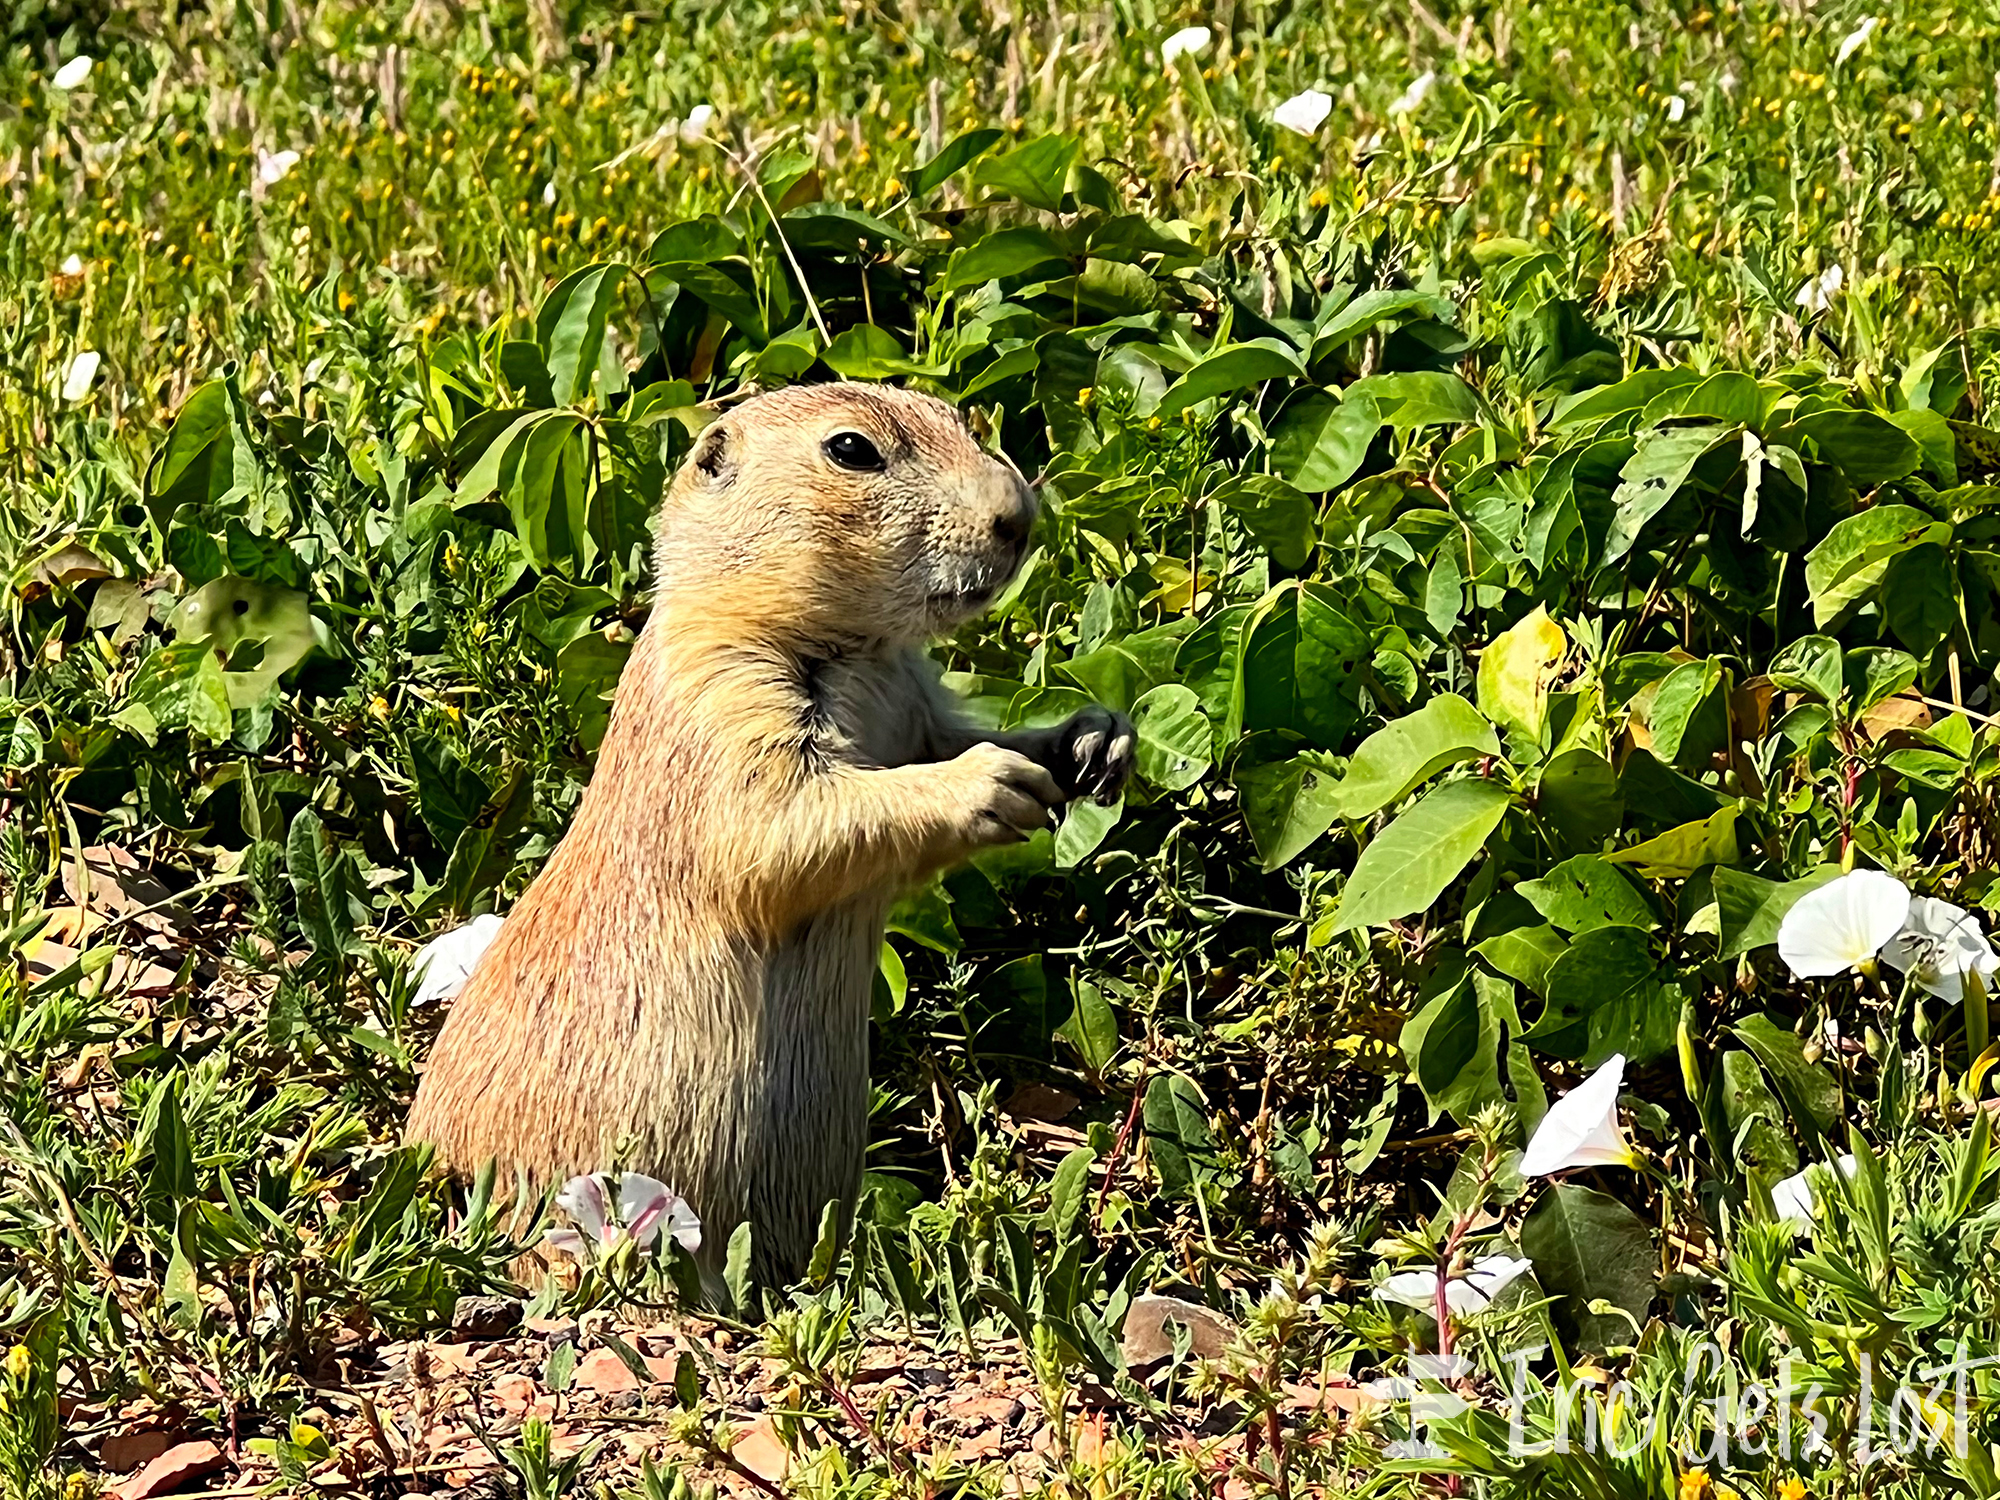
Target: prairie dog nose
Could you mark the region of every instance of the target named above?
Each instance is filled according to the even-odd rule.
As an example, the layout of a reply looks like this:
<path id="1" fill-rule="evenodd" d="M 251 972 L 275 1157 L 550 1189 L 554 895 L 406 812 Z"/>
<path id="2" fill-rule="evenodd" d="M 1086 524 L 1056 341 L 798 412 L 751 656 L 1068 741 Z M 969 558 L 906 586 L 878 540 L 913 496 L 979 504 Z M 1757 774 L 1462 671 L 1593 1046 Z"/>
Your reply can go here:
<path id="1" fill-rule="evenodd" d="M 1002 544 L 1019 549 L 1025 545 L 1038 514 L 1039 505 L 1033 489 L 1011 465 L 996 460 L 990 472 L 991 477 L 982 488 L 981 500 L 989 512 L 991 534 Z"/>

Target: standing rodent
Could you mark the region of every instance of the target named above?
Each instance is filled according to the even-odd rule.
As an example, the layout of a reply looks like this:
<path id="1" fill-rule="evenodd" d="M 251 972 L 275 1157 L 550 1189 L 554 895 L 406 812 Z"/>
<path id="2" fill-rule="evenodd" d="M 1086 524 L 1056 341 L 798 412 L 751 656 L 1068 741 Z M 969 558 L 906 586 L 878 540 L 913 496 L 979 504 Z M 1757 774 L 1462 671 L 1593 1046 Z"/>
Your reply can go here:
<path id="1" fill-rule="evenodd" d="M 867 1137 L 869 1008 L 887 907 L 901 889 L 983 847 L 1016 842 L 1049 825 L 1051 810 L 1075 795 L 1115 798 L 1129 773 L 1135 735 L 1123 715 L 1092 707 L 1057 728 L 991 733 L 966 722 L 918 648 L 983 609 L 1019 568 L 1037 511 L 1034 494 L 1013 465 L 983 450 L 953 407 L 903 390 L 841 383 L 787 389 L 745 401 L 704 430 L 670 488 L 658 526 L 656 602 L 623 673 L 593 777 L 571 828 L 461 991 L 427 1063 L 408 1128 L 460 1174 L 497 1158 L 502 1184 L 523 1172 L 536 1190 L 612 1165 L 661 1178 L 688 1200 L 704 1223 L 703 1258 L 712 1270 L 734 1225 L 750 1220 L 760 1279 L 785 1279 L 802 1269 L 826 1203 L 855 1196 Z"/>

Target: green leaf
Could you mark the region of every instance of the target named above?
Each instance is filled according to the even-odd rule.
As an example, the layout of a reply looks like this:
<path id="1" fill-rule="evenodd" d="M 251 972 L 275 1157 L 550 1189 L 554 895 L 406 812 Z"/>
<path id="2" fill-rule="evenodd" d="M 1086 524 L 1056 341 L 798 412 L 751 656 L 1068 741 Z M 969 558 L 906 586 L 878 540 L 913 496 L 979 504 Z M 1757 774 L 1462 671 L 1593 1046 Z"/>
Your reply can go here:
<path id="1" fill-rule="evenodd" d="M 200 385 L 181 406 L 166 439 L 149 464 L 145 490 L 147 509 L 163 533 L 174 512 L 183 505 L 198 505 L 223 495 L 233 483 L 234 439 L 228 392 L 222 380 Z"/>
<path id="2" fill-rule="evenodd" d="M 1959 618 L 1960 603 L 1958 585 L 1945 548 L 1929 542 L 1891 557 L 1883 574 L 1880 597 L 1883 614 L 1895 636 L 1913 652 L 1926 656 L 1949 634 Z"/>
<path id="3" fill-rule="evenodd" d="M 1829 1070 L 1806 1059 L 1802 1039 L 1770 1014 L 1759 1014 L 1734 1025 L 1731 1030 L 1758 1057 L 1786 1104 L 1788 1114 L 1811 1140 L 1833 1131 L 1843 1107 L 1839 1082 Z"/>
<path id="4" fill-rule="evenodd" d="M 1084 798 L 1068 802 L 1055 837 L 1055 860 L 1057 869 L 1071 869 L 1078 865 L 1098 847 L 1122 818 L 1124 807 L 1122 798 L 1107 807 L 1091 799 Z"/>
<path id="5" fill-rule="evenodd" d="M 936 376 L 944 373 L 942 369 L 913 362 L 892 334 L 874 324 L 859 324 L 837 335 L 821 354 L 822 361 L 847 379 L 877 381 L 899 376 Z"/>
<path id="6" fill-rule="evenodd" d="M 1824 866 L 1798 881 L 1778 882 L 1719 864 L 1710 872 L 1711 888 L 1718 906 L 1720 957 L 1734 958 L 1753 949 L 1775 943 L 1783 917 L 1800 897 L 1840 875 L 1839 866 Z"/>
<path id="7" fill-rule="evenodd" d="M 1578 935 L 1548 969 L 1545 1009 L 1524 1035 L 1541 1052 L 1595 1066 L 1617 1052 L 1638 1062 L 1646 1061 L 1672 1047 L 1678 1008 L 1665 1005 L 1665 991 L 1646 931 L 1638 926 L 1602 926 Z"/>
<path id="8" fill-rule="evenodd" d="M 1612 497 L 1614 511 L 1600 564 L 1607 567 L 1621 560 L 1632 548 L 1645 526 L 1677 495 L 1702 456 L 1732 433 L 1733 429 L 1716 426 L 1663 428 L 1641 435 L 1633 453 L 1620 472 L 1620 482 Z"/>
<path id="9" fill-rule="evenodd" d="M 317 639 L 305 592 L 226 575 L 207 584 L 176 606 L 168 621 L 180 642 L 204 643 L 216 658 L 230 708 L 248 708 L 270 698 L 281 675 L 299 663 L 314 649 Z"/>
<path id="10" fill-rule="evenodd" d="M 1576 1347 L 1596 1353 L 1634 1342 L 1634 1325 L 1619 1315 L 1590 1313 L 1592 1302 L 1603 1302 L 1626 1311 L 1643 1326 L 1654 1294 L 1658 1257 L 1648 1225 L 1617 1199 L 1573 1183 L 1558 1183 L 1521 1224 L 1521 1251 L 1534 1263 L 1536 1279 L 1542 1289 L 1560 1299 L 1552 1310 L 1562 1328 L 1574 1333 Z"/>
<path id="11" fill-rule="evenodd" d="M 1718 1058 L 1717 1071 L 1724 1120 L 1738 1165 L 1771 1184 L 1799 1170 L 1797 1148 L 1784 1128 L 1785 1112 L 1750 1052 L 1729 1049 Z"/>
<path id="12" fill-rule="evenodd" d="M 1315 363 L 1355 337 L 1370 330 L 1380 323 L 1408 312 L 1419 312 L 1436 321 L 1450 323 L 1457 318 L 1457 307 L 1446 298 L 1410 289 L 1377 289 L 1358 296 L 1344 306 L 1316 331 L 1312 343 L 1312 358 Z"/>
<path id="13" fill-rule="evenodd" d="M 1704 768 L 1715 752 L 1726 747 L 1728 738 L 1728 675 L 1720 662 L 1711 660 L 1682 663 L 1659 685 L 1648 716 L 1654 754 L 1660 760 L 1690 772 Z"/>
<path id="14" fill-rule="evenodd" d="M 598 372 L 608 319 L 628 268 L 620 263 L 605 263 L 585 267 L 564 278 L 546 296 L 537 315 L 537 336 L 544 351 L 552 401 L 558 406 L 569 406 L 591 394 L 592 379 Z M 599 390 L 600 399 L 615 393 L 609 390 Z"/>
<path id="15" fill-rule="evenodd" d="M 1312 501 L 1291 485 L 1271 475 L 1246 475 L 1227 481 L 1212 491 L 1209 498 L 1236 516 L 1279 566 L 1292 571 L 1304 568 L 1317 538 L 1316 513 Z"/>
<path id="16" fill-rule="evenodd" d="M 1029 225 L 1000 229 L 953 255 L 945 281 L 946 289 L 955 290 L 1021 274 L 1052 263 L 1068 264 L 1069 256 L 1062 244 L 1048 230 Z"/>
<path id="17" fill-rule="evenodd" d="M 1325 750 L 1336 750 L 1359 714 L 1358 684 L 1374 653 L 1370 637 L 1332 603 L 1332 596 L 1318 584 L 1281 586 L 1260 603 L 1249 627 L 1237 671 L 1236 702 L 1240 704 L 1243 730 L 1290 729 Z"/>
<path id="18" fill-rule="evenodd" d="M 1783 691 L 1813 693 L 1829 706 L 1838 703 L 1844 687 L 1843 653 L 1839 643 L 1826 635 L 1799 637 L 1787 644 L 1773 657 L 1767 674 L 1775 686 Z"/>
<path id="19" fill-rule="evenodd" d="M 1500 754 L 1499 742 L 1490 724 L 1462 697 L 1442 693 L 1415 712 L 1396 719 L 1368 737 L 1357 749 L 1338 788 L 1342 816 L 1358 820 L 1395 804 L 1442 769 L 1461 762 Z"/>
<path id="20" fill-rule="evenodd" d="M 1172 1198 L 1188 1194 L 1197 1178 L 1207 1178 L 1214 1166 L 1214 1141 L 1207 1120 L 1207 1110 L 1193 1084 L 1176 1074 L 1154 1074 L 1144 1096 L 1143 1123 L 1154 1168 L 1160 1178 L 1163 1195 Z"/>
<path id="21" fill-rule="evenodd" d="M 1473 951 L 1486 959 L 1498 972 L 1526 985 L 1537 994 L 1546 998 L 1549 972 L 1555 962 L 1568 948 L 1567 942 L 1548 923 L 1515 928 L 1487 938 L 1475 945 Z"/>
<path id="22" fill-rule="evenodd" d="M 1048 212 L 1060 211 L 1069 169 L 1081 146 L 1074 136 L 1050 134 L 1031 141 L 999 157 L 980 161 L 973 174 L 973 184 Z"/>
<path id="23" fill-rule="evenodd" d="M 1270 380 L 1302 378 L 1304 372 L 1296 351 L 1275 339 L 1257 339 L 1212 352 L 1184 374 L 1162 397 L 1158 415 L 1169 418 L 1200 402 Z"/>
<path id="24" fill-rule="evenodd" d="M 733 1230 L 727 1243 L 724 1274 L 724 1282 L 734 1314 L 741 1319 L 753 1316 L 750 1279 L 753 1250 L 753 1226 L 746 1220 Z"/>
<path id="25" fill-rule="evenodd" d="M 1423 1008 L 1403 1026 L 1398 1043 L 1428 1104 L 1433 1123 L 1445 1112 L 1462 1122 L 1483 1105 L 1502 1099 L 1498 1062 L 1500 1022 L 1475 981 L 1483 977 L 1469 971 Z"/>
<path id="26" fill-rule="evenodd" d="M 1536 786 L 1533 805 L 1535 814 L 1554 829 L 1562 844 L 1574 849 L 1594 852 L 1622 825 L 1625 799 L 1616 773 L 1603 756 L 1590 749 L 1578 747 L 1556 756 L 1544 769 Z"/>
<path id="27" fill-rule="evenodd" d="M 194 641 L 156 649 L 142 660 L 127 690 L 132 701 L 152 716 L 157 731 L 189 730 L 219 744 L 233 732 L 229 687 L 214 649 L 204 642 Z"/>
<path id="28" fill-rule="evenodd" d="M 1213 731 L 1194 690 L 1180 684 L 1163 684 L 1145 693 L 1132 707 L 1131 716 L 1138 735 L 1135 766 L 1148 785 L 1168 793 L 1179 792 L 1201 780 L 1212 763 Z"/>
<path id="29" fill-rule="evenodd" d="M 1877 588 L 1892 556 L 1929 543 L 1941 545 L 1950 539 L 1952 527 L 1908 505 L 1889 504 L 1872 507 L 1837 522 L 1824 539 L 1806 555 L 1805 578 L 1816 625 L 1823 628 L 1844 610 Z"/>
<path id="30" fill-rule="evenodd" d="M 1350 402 L 1368 401 L 1380 412 L 1382 421 L 1402 433 L 1424 426 L 1460 426 L 1478 421 L 1480 413 L 1478 397 L 1460 376 L 1448 372 L 1412 371 L 1371 376 L 1355 382 L 1344 390 L 1343 399 Z"/>
<path id="31" fill-rule="evenodd" d="M 1627 926 L 1651 930 L 1656 924 L 1654 913 L 1639 890 L 1614 867 L 1595 855 L 1581 855 L 1561 862 L 1540 879 L 1519 882 L 1514 889 L 1547 921 L 1572 935 L 1607 926 Z"/>
<path id="32" fill-rule="evenodd" d="M 1052 1176 L 1050 1184 L 1050 1201 L 1043 1217 L 1043 1225 L 1059 1242 L 1071 1235 L 1088 1195 L 1090 1171 L 1097 1155 L 1088 1145 L 1075 1147 L 1064 1156 Z"/>
<path id="33" fill-rule="evenodd" d="M 1366 397 L 1343 399 L 1326 390 L 1311 390 L 1287 403 L 1271 431 L 1271 460 L 1273 468 L 1301 490 L 1319 494 L 1340 488 L 1359 469 L 1382 422 L 1375 403 Z"/>
<path id="34" fill-rule="evenodd" d="M 918 170 L 912 182 L 911 195 L 915 198 L 925 197 L 962 169 L 983 155 L 1005 137 L 1005 131 L 997 128 L 981 128 L 963 132 L 947 144 Z"/>
<path id="35" fill-rule="evenodd" d="M 1602 857 L 1612 864 L 1633 864 L 1648 878 L 1683 876 L 1711 864 L 1732 864 L 1740 857 L 1734 825 L 1740 810 L 1732 806 L 1720 809 L 1705 819 L 1688 822 L 1639 844 L 1606 853 Z"/>
<path id="36" fill-rule="evenodd" d="M 1073 1003 L 1070 1015 L 1054 1034 L 1070 1044 L 1093 1075 L 1101 1075 L 1116 1056 L 1120 1043 L 1117 1021 L 1114 1010 L 1097 984 L 1074 974 L 1071 981 Z"/>
<path id="37" fill-rule="evenodd" d="M 1251 605 L 1231 605 L 1207 617 L 1183 640 L 1175 655 L 1173 670 L 1179 680 L 1196 693 L 1211 721 L 1221 729 L 1231 714 L 1233 690 L 1239 678 L 1239 665 L 1245 628 L 1254 611 Z M 1241 718 L 1226 737 L 1232 743 Z"/>
<path id="38" fill-rule="evenodd" d="M 324 957 L 348 954 L 359 950 L 350 903 L 355 891 L 352 866 L 346 854 L 335 846 L 317 814 L 309 807 L 296 814 L 287 835 L 286 868 L 298 902 L 299 918 L 316 952 Z"/>
<path id="39" fill-rule="evenodd" d="M 1301 755 L 1284 761 L 1237 767 L 1233 780 L 1246 826 L 1265 870 L 1275 870 L 1290 862 L 1331 827 L 1341 811 L 1339 783 L 1312 755 Z"/>
<path id="40" fill-rule="evenodd" d="M 1434 789 L 1382 831 L 1362 853 L 1344 889 L 1332 933 L 1338 933 L 1369 925 L 1379 925 L 1426 910 L 1479 852 L 1513 801 L 1505 789 L 1494 782 L 1476 778 L 1449 782 Z"/>
<path id="41" fill-rule="evenodd" d="M 1873 412 L 1857 410 L 1833 410 L 1812 414 L 1795 425 L 1812 439 L 1822 459 L 1839 467 L 1851 483 L 1861 489 L 1909 476 L 1924 462 L 1924 450 L 1916 439 L 1889 420 Z"/>

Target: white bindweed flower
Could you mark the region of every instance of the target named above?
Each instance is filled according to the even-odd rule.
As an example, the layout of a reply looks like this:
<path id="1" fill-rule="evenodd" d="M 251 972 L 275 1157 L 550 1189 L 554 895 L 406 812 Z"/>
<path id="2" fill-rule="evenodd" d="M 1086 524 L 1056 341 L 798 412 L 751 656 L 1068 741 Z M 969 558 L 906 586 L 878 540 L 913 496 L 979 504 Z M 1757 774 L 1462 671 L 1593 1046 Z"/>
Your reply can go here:
<path id="1" fill-rule="evenodd" d="M 51 82 L 55 88 L 66 91 L 78 88 L 86 81 L 93 67 L 93 60 L 90 56 L 80 54 L 66 62 L 52 75 Z"/>
<path id="2" fill-rule="evenodd" d="M 59 273 L 66 277 L 74 277 L 82 275 L 84 271 L 84 263 L 79 255 L 72 253 L 60 264 Z"/>
<path id="3" fill-rule="evenodd" d="M 61 388 L 61 397 L 64 402 L 74 404 L 82 401 L 89 394 L 101 364 L 101 356 L 96 350 L 84 350 L 75 355 L 66 368 Z"/>
<path id="4" fill-rule="evenodd" d="M 1718 86 L 1725 95 L 1733 96 L 1735 92 L 1740 85 L 1740 81 L 1732 68 L 1726 68 L 1718 80 Z"/>
<path id="5" fill-rule="evenodd" d="M 419 950 L 412 962 L 411 973 L 418 985 L 410 1003 L 414 1006 L 426 1006 L 450 999 L 463 987 L 500 931 L 503 918 L 489 912 L 475 918 L 464 926 L 436 938 Z"/>
<path id="6" fill-rule="evenodd" d="M 1299 135 L 1310 137 L 1316 134 L 1331 112 L 1333 101 L 1331 96 L 1317 89 L 1308 89 L 1278 105 L 1271 115 L 1274 123 Z"/>
<path id="7" fill-rule="evenodd" d="M 1619 1124 L 1617 1105 L 1626 1059 L 1615 1054 L 1585 1081 L 1550 1107 L 1523 1153 L 1519 1168 L 1523 1177 L 1541 1177 L 1592 1166 L 1632 1166 L 1635 1160 Z"/>
<path id="8" fill-rule="evenodd" d="M 259 149 L 257 156 L 257 181 L 265 187 L 274 185 L 285 178 L 300 159 L 300 153 L 289 149 L 271 153 Z"/>
<path id="9" fill-rule="evenodd" d="M 1835 67 L 1841 66 L 1867 42 L 1880 23 L 1880 18 L 1872 16 L 1865 19 L 1841 41 L 1835 56 Z"/>
<path id="10" fill-rule="evenodd" d="M 1504 1288 L 1533 1268 L 1531 1260 L 1494 1254 L 1475 1260 L 1463 1275 L 1450 1278 L 1446 1287 L 1447 1312 L 1460 1318 L 1486 1311 Z M 1374 1289 L 1373 1296 L 1378 1300 L 1408 1306 L 1421 1311 L 1435 1311 L 1437 1272 L 1432 1267 L 1393 1274 Z"/>
<path id="11" fill-rule="evenodd" d="M 1880 960 L 1914 979 L 1931 993 L 1955 1004 L 1963 998 L 1963 975 L 1975 971 L 1983 981 L 2000 967 L 2000 959 L 1982 931 L 1978 920 L 1963 908 L 1936 898 L 1912 896 L 1903 927 L 1880 948 Z"/>
<path id="12" fill-rule="evenodd" d="M 1795 302 L 1809 315 L 1824 312 L 1831 304 L 1833 298 L 1840 290 L 1844 282 L 1844 271 L 1840 264 L 1836 263 L 1826 268 L 1820 275 L 1805 282 L 1795 296 Z"/>
<path id="13" fill-rule="evenodd" d="M 693 107 L 678 128 L 681 141 L 688 144 L 698 144 L 708 139 L 708 128 L 716 113 L 712 105 L 704 103 Z"/>
<path id="14" fill-rule="evenodd" d="M 1668 96 L 1665 105 L 1665 112 L 1670 123 L 1679 123 L 1685 116 L 1687 102 L 1685 96 L 1679 93 L 1675 93 Z"/>
<path id="15" fill-rule="evenodd" d="M 1205 52 L 1211 44 L 1214 35 L 1208 26 L 1196 25 L 1181 29 L 1164 40 L 1160 49 L 1161 62 L 1170 67 L 1182 56 L 1196 57 Z"/>
<path id="16" fill-rule="evenodd" d="M 1411 82 L 1402 94 L 1388 106 L 1388 114 L 1394 116 L 1411 114 L 1422 104 L 1436 83 L 1436 72 L 1427 70 Z"/>
<path id="17" fill-rule="evenodd" d="M 1780 1221 L 1807 1226 L 1816 1220 L 1817 1210 L 1809 1179 L 1814 1166 L 1809 1167 L 1775 1184 L 1772 1189 L 1773 1206 Z M 1844 1177 L 1851 1179 L 1856 1171 L 1856 1158 L 1851 1154 L 1843 1154 L 1837 1160 L 1838 1169 Z"/>
<path id="18" fill-rule="evenodd" d="M 1910 912 L 1910 894 L 1904 883 L 1883 872 L 1855 869 L 1800 897 L 1783 917 L 1778 934 L 1778 951 L 1794 975 L 1800 978 L 1828 977 L 1871 965 L 1886 944 L 1901 931 Z"/>
<path id="19" fill-rule="evenodd" d="M 584 1262 L 630 1240 L 641 1252 L 650 1248 L 664 1231 L 691 1252 L 701 1247 L 701 1224 L 692 1209 L 671 1188 L 656 1179 L 638 1173 L 599 1173 L 571 1178 L 554 1201 L 571 1220 L 575 1228 L 555 1228 L 546 1232 L 544 1244 Z"/>
<path id="20" fill-rule="evenodd" d="M 541 201 L 544 207 L 553 207 L 557 200 L 557 189 L 552 179 L 546 182 L 541 194 Z"/>

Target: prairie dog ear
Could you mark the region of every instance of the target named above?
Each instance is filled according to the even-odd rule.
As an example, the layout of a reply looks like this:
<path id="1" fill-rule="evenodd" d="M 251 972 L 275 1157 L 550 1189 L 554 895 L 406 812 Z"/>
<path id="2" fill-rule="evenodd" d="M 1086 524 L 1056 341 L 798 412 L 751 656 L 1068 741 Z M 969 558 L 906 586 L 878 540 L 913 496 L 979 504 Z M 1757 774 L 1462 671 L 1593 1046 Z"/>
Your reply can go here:
<path id="1" fill-rule="evenodd" d="M 717 421 L 706 428 L 697 439 L 690 456 L 689 465 L 712 485 L 720 487 L 729 483 L 735 475 L 736 463 L 733 444 L 724 423 Z"/>

